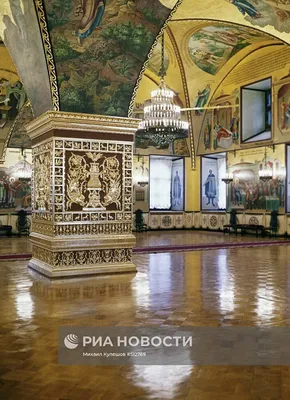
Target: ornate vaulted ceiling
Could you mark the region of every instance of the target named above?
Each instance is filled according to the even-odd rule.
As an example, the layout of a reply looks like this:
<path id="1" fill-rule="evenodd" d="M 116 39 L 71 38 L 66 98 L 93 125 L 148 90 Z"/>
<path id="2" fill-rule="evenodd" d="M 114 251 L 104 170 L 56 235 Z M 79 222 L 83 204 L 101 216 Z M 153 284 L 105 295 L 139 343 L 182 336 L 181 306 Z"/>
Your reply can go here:
<path id="1" fill-rule="evenodd" d="M 31 147 L 31 141 L 25 130 L 24 125 L 33 119 L 32 109 L 27 99 L 26 93 L 21 81 L 21 79 L 8 51 L 3 42 L 0 39 L 0 112 L 1 116 L 0 121 L 0 165 L 4 160 L 7 147 L 27 148 Z"/>
<path id="2" fill-rule="evenodd" d="M 199 93 L 206 93 L 207 101 L 211 99 L 220 84 L 230 72 L 243 60 L 260 49 L 271 47 L 272 51 L 287 45 L 280 40 L 259 30 L 235 24 L 217 21 L 199 20 L 173 20 L 168 25 L 165 36 L 165 40 L 168 57 L 166 84 L 178 94 L 178 98 L 182 100 L 183 107 L 190 108 L 197 105 Z M 137 105 L 144 102 L 150 95 L 150 91 L 154 89 L 159 82 L 157 67 L 153 67 L 151 60 L 145 72 L 137 93 L 136 100 Z M 197 142 L 202 122 L 201 118 L 193 120 L 196 114 L 192 112 L 189 116 L 192 123 L 192 139 Z M 154 54 L 152 58 L 157 60 L 158 56 Z"/>
<path id="3" fill-rule="evenodd" d="M 158 84 L 158 49 L 153 53 L 146 72 L 144 66 L 151 48 L 174 7 L 175 12 L 166 29 L 166 44 L 168 63 L 167 84 L 179 94 L 179 101 L 186 107 L 194 105 L 198 91 L 208 90 L 212 96 L 220 82 L 240 61 L 258 49 L 290 42 L 290 5 L 288 0 L 182 0 L 25 0 L 0 0 L 0 33 L 14 61 L 26 90 L 36 116 L 49 109 L 126 116 L 133 107 L 138 86 L 137 103 L 149 96 L 150 89 Z"/>

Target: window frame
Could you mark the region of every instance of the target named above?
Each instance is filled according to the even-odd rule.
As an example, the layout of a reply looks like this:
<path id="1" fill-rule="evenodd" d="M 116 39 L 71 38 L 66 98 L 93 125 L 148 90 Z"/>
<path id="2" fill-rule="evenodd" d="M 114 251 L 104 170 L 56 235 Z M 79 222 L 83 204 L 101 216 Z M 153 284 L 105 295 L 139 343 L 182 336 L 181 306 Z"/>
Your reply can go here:
<path id="1" fill-rule="evenodd" d="M 240 143 L 245 144 L 261 142 L 265 141 L 272 140 L 273 136 L 272 128 L 273 124 L 272 122 L 273 116 L 273 112 L 272 89 L 272 77 L 270 76 L 247 84 L 240 87 L 240 100 L 241 98 L 240 105 Z M 265 105 L 264 103 L 265 111 L 265 129 L 262 131 L 257 133 L 250 137 L 246 139 L 243 138 L 243 90 L 251 90 L 259 92 L 265 92 Z M 266 81 L 270 79 L 270 88 L 265 90 L 261 89 L 257 89 L 249 88 L 248 86 L 254 85 L 260 82 Z M 271 135 L 270 138 L 253 140 L 252 139 L 258 136 L 267 131 L 270 131 Z M 271 122 L 270 127 L 267 122 L 268 112 L 271 111 Z M 268 96 L 270 97 L 270 106 L 267 105 Z"/>
<path id="2" fill-rule="evenodd" d="M 148 204 L 149 208 L 149 212 L 164 212 L 164 211 L 180 213 L 180 212 L 184 212 L 185 208 L 185 198 L 186 194 L 185 181 L 185 157 L 180 156 L 160 155 L 149 155 L 149 185 L 148 200 L 149 198 Z M 150 180 L 151 168 L 151 162 L 152 158 L 163 158 L 163 157 L 168 159 L 169 158 L 173 159 L 172 160 L 172 161 L 180 159 L 184 160 L 183 161 L 183 190 L 183 196 L 182 209 L 180 210 L 172 210 L 172 203 L 171 188 L 170 191 L 170 208 L 165 208 L 161 209 L 151 208 L 150 199 L 151 184 Z M 171 184 L 172 186 L 172 182 L 171 180 Z"/>

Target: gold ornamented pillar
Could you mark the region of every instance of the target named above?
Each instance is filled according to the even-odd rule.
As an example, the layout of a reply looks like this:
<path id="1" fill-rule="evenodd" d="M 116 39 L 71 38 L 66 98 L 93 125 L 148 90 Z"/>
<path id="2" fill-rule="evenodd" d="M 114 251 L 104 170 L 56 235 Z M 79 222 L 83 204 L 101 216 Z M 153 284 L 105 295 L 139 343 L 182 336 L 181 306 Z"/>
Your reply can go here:
<path id="1" fill-rule="evenodd" d="M 135 237 L 132 233 L 132 170 L 134 134 L 137 128 L 138 120 L 134 119 L 56 112 L 46 113 L 29 124 L 27 130 L 32 140 L 33 148 L 33 185 L 32 196 L 33 218 L 31 238 L 33 256 L 28 266 L 50 277 L 54 277 L 127 272 L 137 270 L 132 262 L 132 249 L 135 243 Z"/>

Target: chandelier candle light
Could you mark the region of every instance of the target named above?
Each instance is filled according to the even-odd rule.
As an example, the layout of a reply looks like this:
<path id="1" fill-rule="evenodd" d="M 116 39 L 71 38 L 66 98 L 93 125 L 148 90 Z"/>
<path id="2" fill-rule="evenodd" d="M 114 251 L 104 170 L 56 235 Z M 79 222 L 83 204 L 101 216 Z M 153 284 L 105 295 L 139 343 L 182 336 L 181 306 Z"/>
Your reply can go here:
<path id="1" fill-rule="evenodd" d="M 222 178 L 221 180 L 228 185 L 230 183 L 233 181 L 233 175 L 231 173 L 227 173 L 225 178 Z"/>
<path id="2" fill-rule="evenodd" d="M 147 139 L 151 140 L 152 144 L 156 146 L 168 145 L 176 139 L 186 138 L 188 135 L 188 129 L 189 125 L 188 122 L 181 120 L 181 110 L 179 106 L 174 103 L 175 93 L 166 87 L 164 77 L 165 77 L 164 56 L 164 34 L 162 37 L 162 45 L 161 68 L 159 74 L 161 77 L 161 83 L 159 88 L 151 92 L 151 100 L 148 104 L 144 106 L 144 119 L 140 122 L 136 136 L 141 139 Z"/>
<path id="3" fill-rule="evenodd" d="M 267 150 L 265 146 L 264 163 L 264 168 L 260 170 L 259 171 L 259 179 L 263 182 L 267 182 L 273 178 L 272 170 L 267 168 Z"/>

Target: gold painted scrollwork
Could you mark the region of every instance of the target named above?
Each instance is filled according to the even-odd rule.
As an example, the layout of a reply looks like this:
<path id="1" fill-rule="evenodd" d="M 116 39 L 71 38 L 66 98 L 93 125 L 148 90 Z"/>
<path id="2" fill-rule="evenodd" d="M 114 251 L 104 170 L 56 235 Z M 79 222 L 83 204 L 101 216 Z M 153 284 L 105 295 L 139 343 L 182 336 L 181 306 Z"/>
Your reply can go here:
<path id="1" fill-rule="evenodd" d="M 87 164 L 84 157 L 76 154 L 72 154 L 68 161 L 69 165 L 69 171 L 67 185 L 67 208 L 70 209 L 73 203 L 78 204 L 85 207 L 85 197 L 82 191 L 85 191 L 87 183 L 86 181 L 87 173 Z"/>
<path id="2" fill-rule="evenodd" d="M 117 209 L 121 209 L 121 204 L 120 200 L 121 196 L 121 178 L 119 170 L 119 162 L 115 155 L 114 157 L 110 157 L 104 160 L 103 165 L 103 170 L 106 171 L 103 178 L 105 189 L 104 206 L 107 206 L 113 203 L 117 204 L 116 205 Z"/>
<path id="3" fill-rule="evenodd" d="M 34 159 L 34 202 L 36 210 L 45 211 L 49 211 L 50 201 L 50 153 L 46 152 L 36 156 Z"/>
<path id="4" fill-rule="evenodd" d="M 72 153 L 68 161 L 69 168 L 67 182 L 67 209 L 71 209 L 73 203 L 82 206 L 84 210 L 88 211 L 96 209 L 105 210 L 110 204 L 115 204 L 117 209 L 121 209 L 121 195 L 122 191 L 120 162 L 116 155 L 106 157 L 103 153 L 88 152 L 83 155 Z"/>

